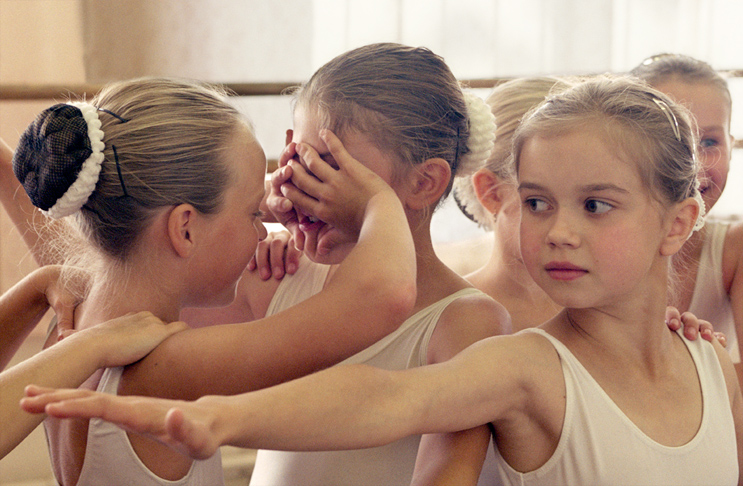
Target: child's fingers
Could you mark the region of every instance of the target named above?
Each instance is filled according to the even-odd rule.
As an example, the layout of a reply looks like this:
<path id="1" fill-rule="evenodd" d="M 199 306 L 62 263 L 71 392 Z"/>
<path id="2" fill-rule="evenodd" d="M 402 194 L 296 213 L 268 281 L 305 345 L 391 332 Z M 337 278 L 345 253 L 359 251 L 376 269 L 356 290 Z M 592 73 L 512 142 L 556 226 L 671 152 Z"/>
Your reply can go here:
<path id="1" fill-rule="evenodd" d="M 336 169 L 331 166 L 324 160 L 320 156 L 314 148 L 308 144 L 302 143 L 297 146 L 297 152 L 304 168 L 321 181 L 326 181 L 336 173 Z"/>
<path id="2" fill-rule="evenodd" d="M 278 167 L 281 168 L 286 166 L 287 162 L 293 158 L 297 155 L 296 148 L 296 144 L 292 142 L 289 142 L 284 149 L 280 155 L 278 162 Z"/>
<path id="3" fill-rule="evenodd" d="M 297 206 L 301 209 L 307 210 L 311 208 L 327 189 L 324 187 L 322 182 L 313 175 L 309 174 L 305 168 L 300 164 L 294 161 L 290 161 L 288 166 L 292 168 L 293 174 L 291 184 L 282 184 L 281 191 L 283 195 L 292 201 L 293 205 Z"/>
<path id="4" fill-rule="evenodd" d="M 184 413 L 180 408 L 175 407 L 168 411 L 165 418 L 165 428 L 171 445 L 175 445 L 180 450 L 195 459 L 207 459 L 213 455 L 216 451 L 216 446 L 212 444 L 209 438 L 209 431 L 202 426 L 187 418 Z"/>
<path id="5" fill-rule="evenodd" d="M 289 242 L 287 244 L 285 258 L 285 270 L 287 274 L 291 275 L 295 274 L 298 268 L 300 259 L 303 252 L 296 247 L 296 243 L 294 242 L 294 238 L 290 238 Z"/>
<path id="6" fill-rule="evenodd" d="M 720 343 L 723 348 L 727 348 L 727 338 L 725 334 L 725 333 L 716 331 L 712 333 L 714 338 Z"/>
<path id="7" fill-rule="evenodd" d="M 273 240 L 273 233 L 271 233 L 263 240 L 258 243 L 255 254 L 250 262 L 254 261 L 260 277 L 263 280 L 268 280 L 271 276 L 272 272 L 271 255 L 271 243 Z"/>
<path id="8" fill-rule="evenodd" d="M 666 323 L 670 329 L 675 331 L 681 328 L 682 325 L 680 312 L 676 308 L 672 306 L 667 306 L 665 316 Z"/>
<path id="9" fill-rule="evenodd" d="M 269 269 L 274 278 L 281 279 L 285 274 L 285 256 L 289 241 L 289 234 L 286 232 L 276 234 L 274 239 L 270 242 L 269 261 L 270 267 Z"/>
<path id="10" fill-rule="evenodd" d="M 24 390 L 25 397 L 21 400 L 20 404 L 22 409 L 30 413 L 44 413 L 47 406 L 60 401 L 86 397 L 93 393 L 88 390 L 70 389 L 57 389 L 32 385 L 28 385 Z"/>
<path id="11" fill-rule="evenodd" d="M 356 160 L 348 153 L 340 139 L 331 131 L 327 129 L 323 129 L 320 133 L 320 137 L 325 143 L 329 151 L 338 165 L 339 169 L 343 169 L 352 161 Z"/>

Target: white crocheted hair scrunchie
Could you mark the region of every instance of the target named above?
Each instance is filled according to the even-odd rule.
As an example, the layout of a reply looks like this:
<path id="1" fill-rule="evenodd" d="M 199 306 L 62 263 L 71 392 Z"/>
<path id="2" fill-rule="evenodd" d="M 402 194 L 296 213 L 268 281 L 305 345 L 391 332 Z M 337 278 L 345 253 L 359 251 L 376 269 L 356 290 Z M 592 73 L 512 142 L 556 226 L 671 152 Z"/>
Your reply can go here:
<path id="1" fill-rule="evenodd" d="M 98 108 L 86 102 L 70 102 L 66 104 L 74 106 L 80 110 L 87 125 L 87 131 L 92 151 L 90 155 L 83 163 L 75 181 L 48 211 L 41 211 L 55 219 L 61 218 L 75 213 L 85 204 L 93 192 L 98 181 L 104 156 L 103 152 L 105 148 L 103 141 L 104 133 L 100 128 L 101 122 L 98 116 Z"/>
<path id="2" fill-rule="evenodd" d="M 488 104 L 480 97 L 470 91 L 464 90 L 463 94 L 466 106 L 469 125 L 469 136 L 466 142 L 468 152 L 459 159 L 456 177 L 469 177 L 482 167 L 483 163 L 488 159 L 494 146 L 496 125 L 495 118 Z"/>
<path id="3" fill-rule="evenodd" d="M 706 206 L 703 200 L 700 189 L 700 183 L 697 179 L 696 189 L 696 193 L 694 198 L 697 202 L 699 206 L 699 213 L 689 237 L 695 232 L 699 231 L 704 227 L 706 220 Z"/>
<path id="4" fill-rule="evenodd" d="M 480 205 L 474 190 L 471 177 L 474 173 L 484 166 L 489 158 L 494 147 L 496 126 L 496 121 L 490 107 L 483 99 L 471 92 L 463 91 L 467 108 L 470 127 L 470 135 L 466 144 L 471 151 L 463 157 L 457 170 L 454 175 L 453 196 L 457 204 L 466 216 L 476 222 L 481 226 L 486 224 L 483 214 L 484 210 Z"/>

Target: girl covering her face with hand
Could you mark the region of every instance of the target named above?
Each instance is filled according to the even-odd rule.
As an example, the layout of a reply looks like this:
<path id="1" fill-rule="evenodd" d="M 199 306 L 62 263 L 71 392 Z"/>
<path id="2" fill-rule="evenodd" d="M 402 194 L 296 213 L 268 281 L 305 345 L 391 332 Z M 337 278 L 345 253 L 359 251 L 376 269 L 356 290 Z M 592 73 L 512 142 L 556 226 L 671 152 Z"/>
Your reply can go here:
<path id="1" fill-rule="evenodd" d="M 219 444 L 301 450 L 374 446 L 412 433 L 454 431 L 489 422 L 496 433 L 499 480 L 504 484 L 740 484 L 739 469 L 743 459 L 743 401 L 730 356 L 716 343 L 686 340 L 663 323 L 668 283 L 669 258 L 680 250 L 698 222 L 700 214 L 695 135 L 686 113 L 663 94 L 627 78 L 601 78 L 587 81 L 548 99 L 520 125 L 513 147 L 522 206 L 521 250 L 530 275 L 563 310 L 538 328 L 481 341 L 445 363 L 398 372 L 363 366 L 338 367 L 275 387 L 235 397 L 206 397 L 194 403 L 119 397 L 77 391 L 31 390 L 23 407 L 64 417 L 99 416 L 155 437 L 198 457 L 208 456 Z"/>
<path id="2" fill-rule="evenodd" d="M 386 43 L 364 46 L 347 52 L 324 64 L 295 95 L 294 126 L 288 145 L 280 160 L 280 166 L 291 160 L 305 162 L 293 147 L 304 142 L 310 145 L 332 166 L 336 163 L 323 140 L 316 135 L 324 127 L 338 134 L 350 154 L 389 183 L 403 203 L 416 247 L 417 297 L 413 312 L 399 328 L 370 347 L 343 361 L 343 365 L 362 363 L 386 369 L 404 369 L 445 361 L 476 341 L 509 331 L 509 319 L 503 307 L 476 289 L 441 262 L 433 250 L 430 227 L 433 212 L 451 188 L 453 176 L 469 172 L 483 163 L 492 148 L 494 125 L 488 106 L 474 94 L 463 91 L 443 59 L 427 49 Z M 424 445 L 438 442 L 442 437 L 415 435 L 384 446 L 362 450 L 308 453 L 304 454 L 259 450 L 251 481 L 254 486 L 293 484 L 312 485 L 340 484 L 357 486 L 370 485 L 410 485 L 421 440 Z M 314 262 L 331 263 L 341 262 L 354 243 L 323 220 L 306 215 L 303 211 L 284 207 L 278 185 L 267 201 L 273 212 L 293 233 L 297 242 Z M 296 274 L 280 283 L 267 314 L 297 303 L 321 288 L 328 275 L 332 276 L 336 268 L 302 262 Z M 489 443 L 490 431 L 484 426 L 467 437 L 467 443 Z"/>

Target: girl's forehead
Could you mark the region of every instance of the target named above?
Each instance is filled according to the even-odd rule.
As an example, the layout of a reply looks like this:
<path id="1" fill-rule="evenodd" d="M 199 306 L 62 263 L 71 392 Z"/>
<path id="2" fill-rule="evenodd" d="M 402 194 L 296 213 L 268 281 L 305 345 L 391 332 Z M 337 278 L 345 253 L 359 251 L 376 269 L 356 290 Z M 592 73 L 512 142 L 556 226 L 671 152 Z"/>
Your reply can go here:
<path id="1" fill-rule="evenodd" d="M 568 172 L 577 176 L 576 170 L 584 176 L 619 175 L 623 177 L 640 177 L 639 165 L 632 156 L 621 149 L 621 144 L 610 139 L 602 128 L 583 128 L 563 132 L 535 134 L 524 141 L 519 158 L 519 170 L 517 176 L 521 180 L 525 176 L 539 176 L 549 182 L 550 176 Z"/>
<path id="2" fill-rule="evenodd" d="M 704 114 L 708 118 L 711 116 L 720 120 L 720 124 L 729 120 L 732 108 L 730 100 L 727 94 L 723 92 L 721 87 L 714 84 L 708 81 L 698 81 L 694 82 L 674 78 L 657 83 L 657 88 L 661 91 L 669 95 L 677 102 L 685 106 L 697 117 Z"/>

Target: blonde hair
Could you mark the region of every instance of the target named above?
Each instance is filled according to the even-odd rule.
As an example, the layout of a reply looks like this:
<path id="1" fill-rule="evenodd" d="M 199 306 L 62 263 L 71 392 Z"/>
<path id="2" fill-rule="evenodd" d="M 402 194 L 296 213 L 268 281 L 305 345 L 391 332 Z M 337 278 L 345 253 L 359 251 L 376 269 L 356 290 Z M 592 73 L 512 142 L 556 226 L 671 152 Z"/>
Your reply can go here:
<path id="1" fill-rule="evenodd" d="M 620 153 L 636 163 L 643 183 L 655 199 L 665 204 L 678 202 L 698 194 L 697 176 L 699 165 L 696 153 L 696 137 L 691 117 L 686 109 L 676 104 L 661 92 L 652 88 L 643 82 L 628 76 L 600 76 L 580 83 L 551 97 L 528 115 L 521 124 L 514 135 L 513 150 L 516 170 L 518 171 L 520 154 L 525 142 L 538 135 L 557 135 L 575 130 L 596 127 L 603 131 L 606 138 Z"/>
<path id="2" fill-rule="evenodd" d="M 725 100 L 730 117 L 732 110 L 732 99 L 726 78 L 705 62 L 686 55 L 667 53 L 663 53 L 647 58 L 629 73 L 643 80 L 652 86 L 656 87 L 668 81 L 678 81 L 690 84 L 702 83 L 712 86 L 718 90 Z"/>
<path id="3" fill-rule="evenodd" d="M 124 261 L 157 210 L 166 206 L 188 203 L 204 214 L 216 213 L 222 205 L 223 195 L 231 176 L 222 156 L 238 128 L 247 123 L 241 114 L 226 101 L 228 95 L 219 88 L 192 81 L 158 78 L 144 78 L 108 84 L 90 103 L 98 108 L 104 134 L 105 158 L 95 190 L 76 216 L 81 232 L 104 254 L 120 262 Z"/>
<path id="4" fill-rule="evenodd" d="M 493 88 L 486 100 L 496 120 L 495 144 L 490 156 L 481 167 L 490 170 L 503 181 L 515 181 L 516 174 L 511 154 L 512 138 L 524 115 L 545 100 L 550 93 L 564 89 L 569 85 L 568 79 L 546 76 L 548 77 L 519 78 L 508 81 Z M 482 227 L 492 229 L 492 214 L 481 205 L 477 197 L 471 177 L 463 177 L 455 180 L 453 195 L 463 213 Z"/>
<path id="5" fill-rule="evenodd" d="M 341 135 L 351 129 L 368 134 L 379 149 L 399 157 L 407 168 L 431 158 L 440 158 L 448 161 L 453 177 L 457 172 L 459 163 L 468 151 L 467 142 L 470 132 L 466 106 L 461 87 L 442 58 L 425 48 L 419 48 L 390 43 L 378 43 L 354 49 L 338 56 L 317 70 L 306 84 L 295 92 L 295 105 L 319 116 L 321 125 Z M 442 199 L 447 195 L 451 187 L 451 179 Z"/>

